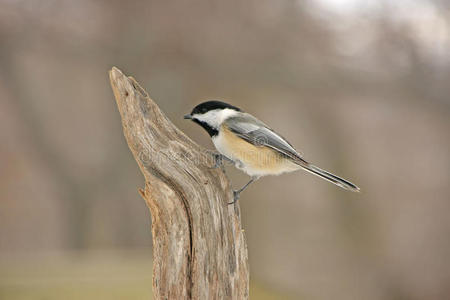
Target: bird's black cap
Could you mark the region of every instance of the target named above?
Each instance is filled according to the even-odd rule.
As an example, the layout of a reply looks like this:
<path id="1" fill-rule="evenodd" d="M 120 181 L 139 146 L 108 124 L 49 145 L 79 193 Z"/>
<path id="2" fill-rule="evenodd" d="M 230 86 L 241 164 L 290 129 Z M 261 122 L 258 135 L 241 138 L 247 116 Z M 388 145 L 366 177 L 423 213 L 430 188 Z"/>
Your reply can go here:
<path id="1" fill-rule="evenodd" d="M 198 114 L 203 114 L 209 111 L 217 109 L 226 109 L 226 108 L 238 111 L 242 111 L 239 108 L 221 101 L 213 100 L 211 101 L 204 102 L 200 104 L 199 104 L 192 110 L 191 115 Z"/>

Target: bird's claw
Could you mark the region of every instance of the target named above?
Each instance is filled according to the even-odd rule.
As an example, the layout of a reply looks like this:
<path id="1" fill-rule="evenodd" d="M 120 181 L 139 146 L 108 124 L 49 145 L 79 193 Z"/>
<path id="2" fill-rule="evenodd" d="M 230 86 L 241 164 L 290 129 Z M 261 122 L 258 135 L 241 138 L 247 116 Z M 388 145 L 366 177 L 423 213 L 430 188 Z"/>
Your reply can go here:
<path id="1" fill-rule="evenodd" d="M 240 191 L 233 190 L 233 201 L 228 203 L 230 205 L 234 204 L 239 200 L 240 196 Z"/>
<path id="2" fill-rule="evenodd" d="M 214 160 L 215 163 L 214 164 L 212 167 L 209 168 L 213 169 L 220 168 L 224 166 L 224 161 L 226 161 L 232 163 L 233 163 L 233 161 L 225 156 L 219 153 L 212 153 Z"/>
<path id="3" fill-rule="evenodd" d="M 208 167 L 211 169 L 215 169 L 219 168 L 223 166 L 223 158 L 221 154 L 216 153 L 212 153 L 212 154 L 214 158 L 214 165 L 212 167 Z"/>

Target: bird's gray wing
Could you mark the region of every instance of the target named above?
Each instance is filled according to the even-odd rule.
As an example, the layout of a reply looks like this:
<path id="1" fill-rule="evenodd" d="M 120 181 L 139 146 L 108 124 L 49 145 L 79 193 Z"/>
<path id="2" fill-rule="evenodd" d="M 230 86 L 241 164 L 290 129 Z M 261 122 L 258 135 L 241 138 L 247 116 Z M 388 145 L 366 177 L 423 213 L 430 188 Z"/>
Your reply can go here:
<path id="1" fill-rule="evenodd" d="M 234 133 L 241 138 L 256 146 L 266 146 L 297 161 L 304 161 L 299 153 L 286 140 L 263 123 L 247 113 L 242 113 L 241 115 L 229 118 L 225 121 L 225 125 Z"/>
<path id="2" fill-rule="evenodd" d="M 321 169 L 305 161 L 297 151 L 281 136 L 276 133 L 263 123 L 252 116 L 243 112 L 242 114 L 230 118 L 225 121 L 225 125 L 238 136 L 243 139 L 256 146 L 264 146 L 269 147 L 280 153 L 289 157 L 297 164 L 306 170 L 345 189 L 357 192 L 360 190 L 357 186 L 350 182 L 331 173 Z"/>

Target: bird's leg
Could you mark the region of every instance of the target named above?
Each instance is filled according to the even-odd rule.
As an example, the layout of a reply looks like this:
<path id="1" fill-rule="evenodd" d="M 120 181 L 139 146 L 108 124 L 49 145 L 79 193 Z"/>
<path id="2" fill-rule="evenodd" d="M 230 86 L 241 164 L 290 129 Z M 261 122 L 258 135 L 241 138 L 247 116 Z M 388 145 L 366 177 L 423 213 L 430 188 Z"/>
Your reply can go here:
<path id="1" fill-rule="evenodd" d="M 236 203 L 236 202 L 239 198 L 240 197 L 240 193 L 246 189 L 249 185 L 259 179 L 259 176 L 252 176 L 251 180 L 247 183 L 241 188 L 238 190 L 233 190 L 233 202 L 228 203 L 228 204 L 232 204 Z"/>
<path id="2" fill-rule="evenodd" d="M 210 167 L 214 169 L 224 166 L 223 165 L 223 161 L 225 160 L 232 163 L 233 161 L 225 156 L 219 153 L 212 153 L 213 157 L 214 157 L 214 161 L 215 163 L 213 167 Z"/>

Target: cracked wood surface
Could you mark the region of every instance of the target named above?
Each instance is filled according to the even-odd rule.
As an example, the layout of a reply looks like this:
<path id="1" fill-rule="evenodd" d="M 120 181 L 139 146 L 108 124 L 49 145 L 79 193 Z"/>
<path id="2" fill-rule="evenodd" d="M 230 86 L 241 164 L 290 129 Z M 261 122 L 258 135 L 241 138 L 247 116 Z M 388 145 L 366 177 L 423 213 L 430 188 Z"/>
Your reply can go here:
<path id="1" fill-rule="evenodd" d="M 247 299 L 249 291 L 249 271 L 247 247 L 241 225 L 239 204 L 227 205 L 232 199 L 232 191 L 229 181 L 220 169 L 210 169 L 214 164 L 211 154 L 190 139 L 169 120 L 144 90 L 133 78 L 125 76 L 120 70 L 114 67 L 110 72 L 111 84 L 122 120 L 124 134 L 129 147 L 145 178 L 145 187 L 140 192 L 151 212 L 153 240 L 153 292 L 156 299 Z"/>

